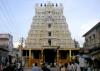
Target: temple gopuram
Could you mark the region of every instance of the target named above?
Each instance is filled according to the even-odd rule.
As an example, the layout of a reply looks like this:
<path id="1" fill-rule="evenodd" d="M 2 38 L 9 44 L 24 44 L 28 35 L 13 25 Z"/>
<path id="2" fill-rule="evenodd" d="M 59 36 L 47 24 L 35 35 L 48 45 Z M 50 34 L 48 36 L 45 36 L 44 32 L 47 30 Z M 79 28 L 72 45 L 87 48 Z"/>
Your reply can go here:
<path id="1" fill-rule="evenodd" d="M 63 5 L 61 4 L 53 4 L 52 2 L 48 2 L 44 4 L 36 4 L 35 7 L 35 16 L 33 16 L 31 27 L 29 31 L 28 35 L 25 41 L 25 46 L 26 47 L 22 48 L 22 56 L 25 61 L 25 66 L 27 67 L 31 67 L 33 63 L 37 62 L 38 64 L 45 63 L 43 62 L 48 63 L 59 63 L 61 64 L 66 63 L 72 60 L 72 58 L 79 53 L 79 48 L 75 48 L 75 46 L 74 42 L 71 37 L 71 34 L 68 28 L 68 24 L 66 23 L 66 19 L 64 15 L 63 14 Z"/>

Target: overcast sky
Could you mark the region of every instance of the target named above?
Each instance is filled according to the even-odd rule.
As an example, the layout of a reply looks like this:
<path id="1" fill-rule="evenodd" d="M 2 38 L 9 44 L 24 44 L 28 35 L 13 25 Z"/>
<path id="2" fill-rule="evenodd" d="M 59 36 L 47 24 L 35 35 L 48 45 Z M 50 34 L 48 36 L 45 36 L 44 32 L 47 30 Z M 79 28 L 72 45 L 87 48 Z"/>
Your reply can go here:
<path id="1" fill-rule="evenodd" d="M 0 33 L 11 33 L 9 34 L 13 35 L 14 44 L 17 44 L 19 41 L 21 37 L 27 38 L 25 37 L 28 35 L 28 31 L 29 31 L 32 20 L 32 18 L 35 14 L 34 8 L 36 3 L 45 3 L 49 0 L 0 0 Z M 100 21 L 100 0 L 51 0 L 54 4 L 57 3 L 62 3 L 64 7 L 64 16 L 66 17 L 66 21 L 69 27 L 69 29 L 71 33 L 71 35 L 73 39 L 75 38 L 80 44 L 81 45 L 83 44 L 84 40 L 85 39 L 81 36 L 85 33 L 96 24 Z"/>

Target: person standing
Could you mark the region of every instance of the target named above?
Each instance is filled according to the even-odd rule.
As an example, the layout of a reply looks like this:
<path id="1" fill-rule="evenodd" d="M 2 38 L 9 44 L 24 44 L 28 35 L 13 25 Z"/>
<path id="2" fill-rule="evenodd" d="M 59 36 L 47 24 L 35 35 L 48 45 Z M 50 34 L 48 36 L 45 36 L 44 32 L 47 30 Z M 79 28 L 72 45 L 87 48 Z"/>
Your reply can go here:
<path id="1" fill-rule="evenodd" d="M 39 68 L 36 62 L 35 64 L 32 68 L 32 71 L 41 71 L 40 66 Z"/>
<path id="2" fill-rule="evenodd" d="M 50 70 L 53 71 L 58 71 L 58 69 L 52 62 Z"/>
<path id="3" fill-rule="evenodd" d="M 81 71 L 80 68 L 79 64 L 77 64 L 77 68 L 76 71 Z"/>
<path id="4" fill-rule="evenodd" d="M 61 71 L 66 71 L 66 68 L 63 64 L 61 67 Z"/>
<path id="5" fill-rule="evenodd" d="M 41 69 L 42 67 L 42 71 L 50 71 L 50 67 L 48 66 L 44 63 L 43 62 Z"/>
<path id="6" fill-rule="evenodd" d="M 4 70 L 3 69 L 2 63 L 0 63 L 0 71 Z"/>
<path id="7" fill-rule="evenodd" d="M 75 71 L 75 67 L 73 63 L 74 62 L 69 62 L 67 67 L 67 71 Z"/>
<path id="8" fill-rule="evenodd" d="M 85 59 L 81 57 L 79 57 L 79 64 L 81 71 L 86 71 L 84 70 L 86 65 L 85 64 Z"/>
<path id="9" fill-rule="evenodd" d="M 75 71 L 81 71 L 80 68 L 79 63 L 75 62 L 74 66 L 75 64 Z"/>

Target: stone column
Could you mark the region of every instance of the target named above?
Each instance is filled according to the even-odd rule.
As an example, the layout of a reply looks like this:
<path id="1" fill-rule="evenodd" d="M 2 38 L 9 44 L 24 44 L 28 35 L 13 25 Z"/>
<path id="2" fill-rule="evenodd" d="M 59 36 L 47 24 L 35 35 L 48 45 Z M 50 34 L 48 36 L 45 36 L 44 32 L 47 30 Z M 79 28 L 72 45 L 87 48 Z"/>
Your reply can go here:
<path id="1" fill-rule="evenodd" d="M 70 62 L 71 61 L 71 57 L 72 53 L 71 52 L 71 48 L 69 51 Z"/>
<path id="2" fill-rule="evenodd" d="M 31 49 L 29 49 L 29 68 L 31 65 Z"/>
<path id="3" fill-rule="evenodd" d="M 59 63 L 59 50 L 57 48 L 57 63 Z"/>
<path id="4" fill-rule="evenodd" d="M 41 51 L 41 63 L 45 62 L 43 60 L 43 48 Z"/>

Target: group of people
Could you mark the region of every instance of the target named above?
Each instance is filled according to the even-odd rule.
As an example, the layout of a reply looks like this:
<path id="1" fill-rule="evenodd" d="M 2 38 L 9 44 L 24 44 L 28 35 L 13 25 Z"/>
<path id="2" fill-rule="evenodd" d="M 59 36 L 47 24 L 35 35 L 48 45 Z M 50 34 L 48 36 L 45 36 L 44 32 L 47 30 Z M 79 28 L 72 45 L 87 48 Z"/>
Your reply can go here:
<path id="1" fill-rule="evenodd" d="M 11 64 L 7 63 L 7 65 L 2 67 L 3 68 L 0 67 L 1 68 L 0 71 L 23 71 L 23 67 L 21 63 L 19 62 L 15 62 L 17 63 L 9 63 Z"/>
<path id="2" fill-rule="evenodd" d="M 44 63 L 40 66 L 39 67 L 37 63 L 36 63 L 33 65 L 32 70 L 33 71 L 84 71 L 82 67 L 80 67 L 79 62 L 76 58 L 75 60 L 72 60 L 71 62 L 63 64 L 63 65 L 58 64 L 54 63 L 48 64 Z"/>
<path id="3" fill-rule="evenodd" d="M 69 62 L 71 63 L 66 64 L 68 63 L 65 64 L 60 66 L 55 64 L 51 63 L 51 65 L 48 65 L 44 63 L 41 65 L 41 67 L 37 65 L 37 64 L 36 62 L 32 68 L 32 71 L 81 71 L 79 65 L 77 63 L 73 63 Z"/>

